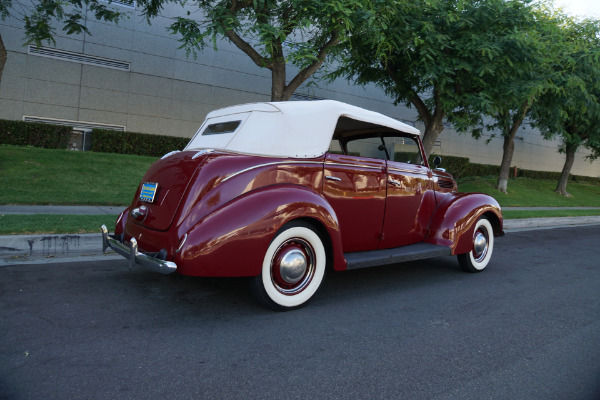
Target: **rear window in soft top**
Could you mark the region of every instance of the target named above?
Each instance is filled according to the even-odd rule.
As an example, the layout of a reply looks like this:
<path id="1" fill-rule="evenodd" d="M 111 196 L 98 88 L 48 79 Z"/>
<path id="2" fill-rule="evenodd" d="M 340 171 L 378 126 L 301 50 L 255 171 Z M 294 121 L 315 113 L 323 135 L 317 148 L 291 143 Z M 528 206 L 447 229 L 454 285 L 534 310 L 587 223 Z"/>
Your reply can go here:
<path id="1" fill-rule="evenodd" d="M 236 121 L 229 121 L 216 123 L 208 125 L 203 131 L 202 134 L 203 136 L 230 133 L 234 132 L 238 128 L 241 123 L 241 119 Z"/>

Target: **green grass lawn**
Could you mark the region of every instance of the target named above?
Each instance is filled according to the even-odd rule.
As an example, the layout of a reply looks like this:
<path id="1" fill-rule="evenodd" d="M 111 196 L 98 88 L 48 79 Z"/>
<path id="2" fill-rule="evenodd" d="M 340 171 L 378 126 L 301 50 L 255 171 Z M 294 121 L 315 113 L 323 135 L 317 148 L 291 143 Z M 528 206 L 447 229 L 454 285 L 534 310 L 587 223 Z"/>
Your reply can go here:
<path id="1" fill-rule="evenodd" d="M 591 216 L 595 216 L 600 215 L 600 210 L 508 210 L 504 209 L 503 212 L 503 217 L 506 219 L 539 218 L 564 217 Z"/>
<path id="2" fill-rule="evenodd" d="M 2 145 L 0 149 L 0 204 L 43 204 L 66 205 L 128 205 L 142 177 L 155 158 L 148 157 L 102 153 L 67 151 Z"/>
<path id="3" fill-rule="evenodd" d="M 557 183 L 556 181 L 541 180 L 537 180 L 526 178 L 509 179 L 507 190 L 508 194 L 503 194 L 496 189 L 496 185 L 497 177 L 475 177 L 461 179 L 458 186 L 460 192 L 477 192 L 489 194 L 495 198 L 503 207 L 514 206 L 539 207 L 570 207 L 589 206 L 600 207 L 600 185 L 585 184 L 579 183 L 569 183 L 567 186 L 567 191 L 574 196 L 569 198 L 554 193 Z"/>
<path id="4" fill-rule="evenodd" d="M 106 205 L 128 206 L 142 177 L 155 158 L 139 156 L 86 152 L 75 152 L 0 145 L 0 204 Z M 523 178 L 509 179 L 508 194 L 503 194 L 495 189 L 496 177 L 461 178 L 458 191 L 487 193 L 496 198 L 502 206 L 555 207 L 600 206 L 600 185 L 569 183 L 567 190 L 574 196 L 569 199 L 554 193 L 556 182 Z M 69 233 L 98 232 L 100 224 L 105 224 L 112 230 L 116 216 L 96 215 L 0 215 L 0 234 Z M 505 218 L 519 218 L 600 215 L 598 210 L 544 210 L 529 211 L 505 210 Z"/>

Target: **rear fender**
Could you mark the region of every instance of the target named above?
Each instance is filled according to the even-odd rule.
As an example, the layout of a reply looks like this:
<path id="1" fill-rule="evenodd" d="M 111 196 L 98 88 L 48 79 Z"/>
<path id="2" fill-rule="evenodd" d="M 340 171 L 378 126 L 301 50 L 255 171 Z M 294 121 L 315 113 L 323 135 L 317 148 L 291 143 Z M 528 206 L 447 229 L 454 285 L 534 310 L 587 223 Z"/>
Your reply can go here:
<path id="1" fill-rule="evenodd" d="M 127 222 L 127 217 L 130 209 L 129 207 L 120 213 L 115 223 L 115 228 L 114 232 L 117 236 L 118 235 L 122 234 L 125 230 L 125 226 Z"/>
<path id="2" fill-rule="evenodd" d="M 325 199 L 311 189 L 303 186 L 287 184 L 267 186 L 245 194 L 225 204 L 203 218 L 187 232 L 187 239 L 181 251 L 175 255 L 178 271 L 184 275 L 225 277 L 232 276 L 256 276 L 260 274 L 265 253 L 276 232 L 289 221 L 300 219 L 311 221 L 325 234 L 331 245 L 334 269 L 345 269 L 346 264 L 343 256 L 338 222 L 334 211 Z"/>
<path id="3" fill-rule="evenodd" d="M 503 219 L 499 204 L 493 197 L 478 193 L 452 193 L 444 198 L 435 210 L 430 223 L 425 242 L 438 245 L 450 247 L 453 255 L 466 253 L 472 250 L 474 228 L 478 219 L 485 215 L 490 221 L 494 230 L 494 236 L 501 236 L 503 232 Z"/>

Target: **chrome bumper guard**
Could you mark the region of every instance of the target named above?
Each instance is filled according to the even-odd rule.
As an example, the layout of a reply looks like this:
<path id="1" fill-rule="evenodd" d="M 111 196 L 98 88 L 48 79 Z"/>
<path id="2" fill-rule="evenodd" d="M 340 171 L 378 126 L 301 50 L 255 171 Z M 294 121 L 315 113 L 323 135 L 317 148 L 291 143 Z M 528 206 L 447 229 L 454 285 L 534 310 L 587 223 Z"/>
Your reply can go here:
<path id="1" fill-rule="evenodd" d="M 132 269 L 137 263 L 149 270 L 163 274 L 170 274 L 176 271 L 177 267 L 176 263 L 159 259 L 140 252 L 138 250 L 137 242 L 135 238 L 131 238 L 129 245 L 122 243 L 118 240 L 110 236 L 105 225 L 101 225 L 103 248 L 103 253 L 109 247 L 119 254 L 129 259 L 129 268 Z"/>

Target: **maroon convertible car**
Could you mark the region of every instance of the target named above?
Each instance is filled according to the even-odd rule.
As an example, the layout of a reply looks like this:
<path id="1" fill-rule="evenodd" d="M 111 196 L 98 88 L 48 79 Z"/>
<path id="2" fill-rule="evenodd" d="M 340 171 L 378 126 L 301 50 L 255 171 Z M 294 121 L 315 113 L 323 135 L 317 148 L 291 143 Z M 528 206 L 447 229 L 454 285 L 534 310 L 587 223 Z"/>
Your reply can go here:
<path id="1" fill-rule="evenodd" d="M 323 101 L 258 103 L 228 107 L 211 112 L 184 150 L 171 152 L 154 163 L 146 173 L 130 205 L 118 218 L 113 235 L 102 225 L 104 249 L 111 248 L 129 259 L 130 267 L 138 264 L 156 272 L 208 277 L 252 277 L 252 288 L 260 300 L 274 309 L 286 310 L 301 306 L 313 296 L 322 282 L 326 268 L 340 271 L 456 254 L 460 265 L 468 272 L 479 272 L 489 264 L 495 237 L 503 235 L 503 220 L 499 204 L 488 195 L 458 193 L 452 176 L 439 168 L 431 169 L 424 154 L 418 130 L 384 115 L 335 101 Z"/>

